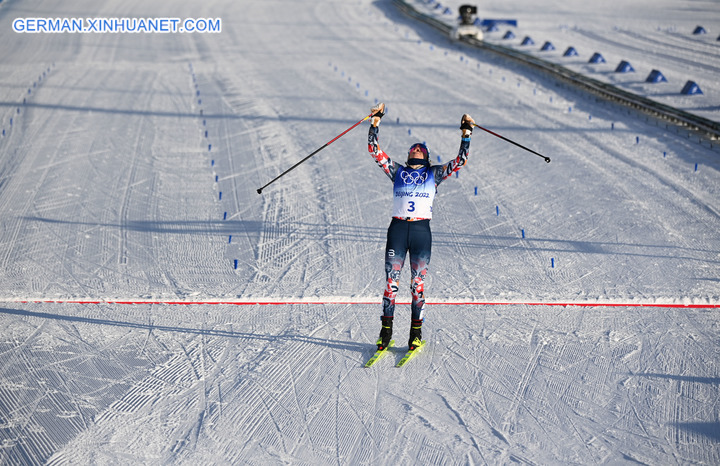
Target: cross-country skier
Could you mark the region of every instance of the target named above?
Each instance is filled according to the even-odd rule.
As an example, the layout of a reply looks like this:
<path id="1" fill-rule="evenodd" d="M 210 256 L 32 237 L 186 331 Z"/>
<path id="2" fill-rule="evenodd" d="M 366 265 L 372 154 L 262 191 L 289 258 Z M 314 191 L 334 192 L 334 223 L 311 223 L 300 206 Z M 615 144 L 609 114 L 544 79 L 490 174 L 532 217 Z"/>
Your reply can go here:
<path id="1" fill-rule="evenodd" d="M 462 116 L 460 128 L 462 135 L 458 156 L 453 160 L 443 165 L 430 165 L 429 152 L 425 144 L 417 143 L 410 147 L 407 161 L 405 166 L 391 160 L 388 156 L 378 145 L 378 126 L 384 113 L 385 105 L 381 103 L 371 109 L 372 117 L 368 135 L 368 150 L 376 162 L 394 183 L 392 220 L 388 229 L 385 256 L 386 286 L 384 293 L 380 335 L 377 342 L 378 350 L 386 349 L 391 341 L 393 319 L 399 278 L 408 252 L 411 264 L 411 290 L 412 294 L 411 317 L 411 328 L 409 338 L 409 349 L 413 350 L 420 345 L 422 340 L 421 329 L 424 318 L 424 283 L 430 261 L 432 236 L 429 223 L 432 216 L 432 206 L 438 185 L 462 167 L 467 161 L 474 120 L 467 113 Z"/>

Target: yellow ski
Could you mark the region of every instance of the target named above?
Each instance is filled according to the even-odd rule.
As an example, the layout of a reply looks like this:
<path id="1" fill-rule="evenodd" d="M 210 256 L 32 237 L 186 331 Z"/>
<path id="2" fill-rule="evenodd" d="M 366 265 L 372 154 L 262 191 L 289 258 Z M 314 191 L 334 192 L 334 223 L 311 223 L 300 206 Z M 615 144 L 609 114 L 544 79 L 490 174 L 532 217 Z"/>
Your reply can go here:
<path id="1" fill-rule="evenodd" d="M 387 353 L 389 348 L 393 346 L 395 340 L 391 340 L 388 346 L 385 348 L 381 350 L 376 351 L 370 359 L 366 362 L 365 367 L 369 367 L 371 366 Z"/>
<path id="2" fill-rule="evenodd" d="M 424 339 L 419 346 L 418 346 L 413 350 L 408 350 L 404 357 L 397 363 L 396 367 L 400 367 L 407 363 L 410 359 L 414 357 L 424 346 L 427 343 Z"/>

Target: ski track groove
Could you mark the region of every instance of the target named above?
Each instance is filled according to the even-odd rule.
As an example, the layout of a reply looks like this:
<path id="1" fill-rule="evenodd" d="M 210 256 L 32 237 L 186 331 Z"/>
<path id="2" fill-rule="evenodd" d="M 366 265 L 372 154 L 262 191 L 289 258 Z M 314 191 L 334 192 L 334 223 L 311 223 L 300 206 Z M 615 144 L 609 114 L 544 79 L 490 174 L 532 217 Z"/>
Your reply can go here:
<path id="1" fill-rule="evenodd" d="M 310 447 L 314 450 L 317 448 L 313 437 L 310 431 L 309 426 L 312 421 L 313 420 L 308 418 L 307 413 L 301 401 L 302 397 L 298 391 L 297 382 L 297 378 L 293 375 L 290 379 L 292 387 L 295 407 L 298 413 L 301 413 L 302 419 L 301 425 L 302 425 L 304 431 L 302 435 L 304 435 L 310 443 Z M 295 443 L 289 453 L 294 457 L 297 449 L 297 448 L 301 447 L 303 438 L 301 435 Z"/>
<path id="2" fill-rule="evenodd" d="M 475 435 L 471 432 L 470 427 L 464 419 L 460 412 L 452 406 L 447 397 L 440 393 L 437 394 L 445 404 L 448 409 L 452 412 L 457 419 L 458 423 L 462 427 L 469 438 L 469 442 L 465 439 L 462 441 L 467 443 L 473 448 L 474 448 L 483 463 L 488 464 L 488 459 L 483 455 L 482 450 L 478 444 Z M 492 430 L 494 429 L 487 420 L 487 419 L 480 414 L 479 416 L 486 425 Z M 457 386 L 457 382 L 454 379 L 453 381 Z"/>
<path id="3" fill-rule="evenodd" d="M 260 390 L 237 390 L 243 393 L 247 393 L 251 395 L 241 395 L 240 399 L 241 405 L 246 406 L 245 412 L 246 416 L 235 420 L 238 424 L 243 426 L 243 430 L 248 437 L 261 438 L 267 438 L 267 434 L 262 427 L 263 420 L 268 416 L 274 419 L 274 410 L 279 409 L 290 415 L 294 414 L 283 405 L 283 401 L 286 397 L 290 396 L 297 400 L 296 396 L 297 390 L 292 383 L 288 386 L 280 381 L 287 379 L 288 375 L 292 378 L 297 378 L 295 372 L 298 367 L 303 364 L 303 359 L 298 355 L 308 353 L 303 348 L 312 348 L 315 344 L 303 342 L 290 341 L 289 346 L 285 343 L 278 349 L 283 354 L 293 354 L 291 364 L 270 363 L 270 359 L 263 359 L 257 360 L 258 367 L 253 369 L 253 373 L 262 374 L 262 380 L 247 381 Z M 286 388 L 277 393 L 272 393 L 264 389 L 265 386 L 285 386 Z M 277 421 L 273 420 L 278 435 L 283 438 L 283 430 Z M 287 447 L 283 445 L 283 451 L 290 451 Z M 262 415 L 258 416 L 258 411 L 262 411 Z M 264 396 L 260 396 L 260 392 L 264 393 Z M 307 430 L 309 426 L 303 426 Z M 313 419 L 309 418 L 311 424 Z M 309 366 L 304 369 L 309 370 Z"/>
<path id="4" fill-rule="evenodd" d="M 8 156 L 10 149 L 3 151 L 5 159 L 0 167 L 0 195 L 0 206 L 4 212 L 10 200 L 14 198 L 17 191 L 21 186 L 19 185 L 7 191 L 9 181 L 12 188 L 14 184 L 13 179 L 17 174 L 17 170 L 22 168 L 23 163 L 25 163 L 28 155 L 32 156 L 32 151 L 23 151 L 21 157 L 19 150 L 40 133 L 42 128 L 37 126 L 29 125 L 27 121 L 28 106 L 18 104 L 17 109 L 22 108 L 21 118 L 17 121 L 17 113 L 14 106 L 10 106 L 9 110 L 15 119 L 16 123 L 11 129 L 10 134 L 0 139 L 0 143 L 7 142 L 8 146 L 11 139 L 21 138 L 24 142 L 12 152 L 12 156 Z M 14 244 L 19 234 L 20 222 L 14 221 L 15 228 L 11 234 L 9 244 Z M 8 247 L 8 252 L 3 259 L 2 264 L 3 268 L 7 268 L 8 263 L 12 249 Z M 40 89 L 47 79 L 47 75 L 46 78 L 36 90 Z M 24 212 L 29 204 L 29 195 L 24 210 Z M 49 170 L 49 167 L 44 170 L 45 176 Z M 14 135 L 19 131 L 19 135 Z"/>
<path id="5" fill-rule="evenodd" d="M 12 223 L 12 230 L 10 234 L 6 236 L 9 240 L 6 244 L 17 244 L 23 224 L 23 222 L 16 218 Z M 47 169 L 43 170 L 41 174 L 37 179 L 35 184 L 36 192 L 38 187 L 42 185 L 47 177 L 50 170 L 48 167 Z M 7 270 L 11 256 L 14 248 L 8 248 L 2 264 L 2 267 Z M 21 209 L 22 212 L 27 212 L 32 202 L 33 198 L 30 196 L 26 196 Z M 17 187 L 16 189 L 6 193 L 7 198 L 15 197 L 17 191 Z M 57 154 L 57 150 L 50 155 L 53 159 Z M 28 135 L 31 137 L 34 135 Z"/>
<path id="6" fill-rule="evenodd" d="M 130 198 L 136 185 L 136 179 L 140 155 L 146 153 L 141 148 L 141 140 L 144 135 L 142 130 L 145 126 L 146 117 L 142 116 L 137 124 L 132 147 L 133 148 L 127 180 L 121 195 L 122 199 L 119 214 L 119 219 L 121 223 L 118 248 L 118 261 L 120 265 L 127 265 L 129 260 L 128 255 L 128 239 L 129 233 L 127 227 L 129 220 Z M 143 108 L 148 108 L 147 103 L 149 102 L 151 94 L 147 93 Z"/>

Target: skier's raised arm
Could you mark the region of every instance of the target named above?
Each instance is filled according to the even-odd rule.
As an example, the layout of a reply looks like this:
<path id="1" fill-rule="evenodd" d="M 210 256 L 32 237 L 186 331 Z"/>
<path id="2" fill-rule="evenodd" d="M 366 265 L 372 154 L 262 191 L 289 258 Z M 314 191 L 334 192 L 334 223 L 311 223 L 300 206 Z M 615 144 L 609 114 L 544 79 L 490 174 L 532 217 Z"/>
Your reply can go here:
<path id="1" fill-rule="evenodd" d="M 473 126 L 475 123 L 473 118 L 468 114 L 463 114 L 461 121 L 461 142 L 457 157 L 449 162 L 441 166 L 440 174 L 436 172 L 436 185 L 449 177 L 455 172 L 459 170 L 467 161 L 469 154 L 469 149 Z"/>
<path id="2" fill-rule="evenodd" d="M 397 164 L 391 160 L 387 154 L 378 146 L 378 138 L 379 126 L 381 119 L 384 114 L 385 107 L 384 103 L 379 103 L 371 109 L 371 123 L 368 134 L 368 151 L 378 165 L 388 176 L 393 181 L 397 170 Z"/>

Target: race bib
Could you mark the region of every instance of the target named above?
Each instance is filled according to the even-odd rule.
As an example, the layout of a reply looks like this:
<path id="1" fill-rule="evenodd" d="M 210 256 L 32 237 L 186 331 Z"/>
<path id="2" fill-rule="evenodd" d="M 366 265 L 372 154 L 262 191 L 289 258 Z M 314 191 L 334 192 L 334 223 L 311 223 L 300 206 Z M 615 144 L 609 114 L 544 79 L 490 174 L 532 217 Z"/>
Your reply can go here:
<path id="1" fill-rule="evenodd" d="M 433 171 L 427 167 L 415 170 L 405 167 L 400 167 L 397 172 L 394 181 L 393 217 L 408 218 L 410 217 L 428 219 L 432 218 L 432 206 L 436 191 L 435 180 Z"/>

